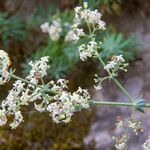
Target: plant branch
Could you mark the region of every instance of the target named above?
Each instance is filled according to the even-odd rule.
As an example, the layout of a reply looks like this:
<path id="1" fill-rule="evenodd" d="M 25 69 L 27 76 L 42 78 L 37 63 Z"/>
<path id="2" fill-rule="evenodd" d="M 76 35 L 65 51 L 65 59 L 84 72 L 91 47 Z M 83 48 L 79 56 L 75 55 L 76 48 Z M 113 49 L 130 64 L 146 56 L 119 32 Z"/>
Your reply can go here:
<path id="1" fill-rule="evenodd" d="M 122 85 L 117 79 L 113 77 L 112 73 L 108 70 L 107 71 L 111 78 L 116 84 L 120 89 L 129 99 L 129 102 L 130 100 L 133 104 L 134 103 L 134 99 L 132 97 L 126 90 Z M 101 63 L 102 63 L 103 67 L 105 67 L 106 66 L 104 62 L 101 58 L 100 55 L 98 58 Z"/>
<path id="2" fill-rule="evenodd" d="M 131 107 L 135 107 L 138 105 L 136 103 L 132 103 L 118 102 L 105 101 L 91 100 L 90 99 L 90 103 L 93 105 L 97 105 L 108 106 L 126 106 Z M 147 103 L 143 105 L 143 107 L 148 108 L 150 107 L 150 103 Z"/>
<path id="3" fill-rule="evenodd" d="M 49 92 L 54 94 L 57 92 L 48 88 L 46 88 L 42 85 L 35 84 L 27 80 L 17 76 L 15 74 L 11 73 L 9 73 L 9 76 L 15 79 L 23 81 L 25 83 L 32 85 L 36 87 L 38 87 L 42 89 L 44 90 L 42 91 Z"/>

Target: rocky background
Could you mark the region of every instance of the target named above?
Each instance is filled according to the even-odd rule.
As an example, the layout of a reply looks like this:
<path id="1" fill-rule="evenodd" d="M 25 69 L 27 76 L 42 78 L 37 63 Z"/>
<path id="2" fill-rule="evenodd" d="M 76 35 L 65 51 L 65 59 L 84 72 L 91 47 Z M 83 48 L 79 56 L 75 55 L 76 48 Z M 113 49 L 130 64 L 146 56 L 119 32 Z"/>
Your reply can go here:
<path id="1" fill-rule="evenodd" d="M 126 74 L 120 75 L 119 79 L 126 88 L 129 93 L 137 100 L 141 95 L 145 100 L 148 104 L 150 101 L 150 71 L 149 73 L 150 67 L 150 9 L 149 11 L 150 6 L 150 2 L 143 1 L 135 2 L 130 4 L 126 9 L 122 12 L 120 16 L 115 16 L 107 18 L 108 20 L 113 22 L 118 30 L 123 32 L 128 35 L 130 33 L 134 33 L 140 42 L 140 55 L 138 59 L 131 63 L 129 70 Z M 113 150 L 112 136 L 117 135 L 119 131 L 114 127 L 115 121 L 115 117 L 119 115 L 123 118 L 127 118 L 131 112 L 130 108 L 122 107 L 116 107 L 112 109 L 109 107 L 97 107 L 96 112 L 96 119 L 95 123 L 92 123 L 90 132 L 89 132 L 88 136 L 84 138 L 85 145 L 95 144 L 95 149 L 100 150 Z M 149 119 L 150 117 L 150 110 L 145 109 L 145 114 L 136 111 L 135 118 L 142 121 L 143 127 L 145 132 L 141 133 L 139 136 L 133 135 L 127 145 L 129 150 L 143 150 L 142 145 L 150 133 L 149 131 L 150 123 Z M 128 100 L 113 83 L 105 83 L 102 93 L 95 93 L 94 95 L 96 99 L 104 99 L 109 100 L 113 99 L 115 101 L 122 101 L 127 102 Z"/>
<path id="2" fill-rule="evenodd" d="M 112 136 L 121 132 L 115 129 L 115 120 L 118 115 L 127 118 L 131 112 L 131 110 L 125 107 L 113 107 L 112 109 L 109 107 L 103 107 L 97 106 L 96 110 L 83 112 L 76 115 L 73 119 L 72 123 L 68 125 L 56 125 L 51 122 L 48 115 L 29 113 L 25 116 L 25 121 L 22 126 L 13 131 L 6 127 L 0 129 L 0 150 L 17 150 L 21 149 L 28 150 L 77 150 L 83 149 L 92 150 L 114 150 L 114 144 L 112 141 Z M 123 0 L 118 14 L 114 13 L 108 14 L 105 17 L 106 20 L 114 25 L 117 30 L 123 32 L 127 35 L 131 33 L 135 33 L 140 42 L 140 55 L 133 63 L 132 61 L 128 73 L 120 75 L 119 79 L 134 98 L 138 98 L 142 95 L 147 103 L 149 102 L 150 96 L 150 61 L 150 8 L 150 2 L 147 0 Z M 39 0 L 0 0 L 0 10 L 9 12 L 11 14 L 19 15 L 25 17 L 29 17 L 41 1 Z M 14 59 L 15 64 L 21 70 L 20 64 L 24 61 L 23 59 L 28 54 L 35 51 L 41 43 L 42 36 L 37 36 L 39 34 L 36 30 L 36 38 L 33 36 L 29 36 L 27 42 L 28 44 L 16 47 L 16 43 L 12 45 L 12 49 L 10 53 Z M 144 114 L 137 112 L 135 116 L 137 120 L 141 120 L 145 131 L 138 136 L 132 134 L 131 140 L 128 144 L 128 150 L 142 150 L 142 145 L 148 136 L 149 132 L 150 123 L 149 119 L 150 115 L 150 110 L 146 109 Z M 122 101 L 127 102 L 127 99 L 113 83 L 108 82 L 104 83 L 102 92 L 97 92 L 92 88 L 94 98 L 101 100 L 105 99 L 107 100 Z M 74 1 L 68 0 L 59 0 L 59 8 L 64 9 L 67 7 L 72 8 L 74 4 Z M 42 3 L 47 7 L 51 0 L 43 0 Z M 77 73 L 73 75 L 72 80 L 77 79 Z M 4 93 L 7 89 L 0 90 Z M 101 8 L 105 11 L 104 7 Z M 32 47 L 30 46 L 32 42 Z"/>

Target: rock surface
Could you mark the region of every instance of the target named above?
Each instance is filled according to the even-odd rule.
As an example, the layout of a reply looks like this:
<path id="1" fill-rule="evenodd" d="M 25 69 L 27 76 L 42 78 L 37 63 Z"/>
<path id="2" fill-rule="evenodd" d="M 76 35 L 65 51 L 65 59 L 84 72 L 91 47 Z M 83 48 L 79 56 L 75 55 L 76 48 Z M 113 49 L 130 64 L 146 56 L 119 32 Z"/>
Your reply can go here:
<path id="1" fill-rule="evenodd" d="M 132 32 L 140 39 L 141 43 L 141 54 L 140 56 L 141 60 L 135 61 L 131 66 L 128 72 L 119 79 L 126 88 L 129 93 L 136 99 L 142 95 L 147 103 L 150 103 L 150 70 L 149 72 L 150 66 L 150 25 L 149 27 L 150 21 L 150 17 L 145 15 L 141 12 L 137 12 L 133 15 L 123 14 L 124 15 L 117 17 L 119 18 L 112 19 L 119 30 L 128 33 Z M 93 144 L 96 150 L 111 150 L 115 149 L 113 145 L 112 136 L 119 134 L 115 126 L 115 120 L 117 116 L 122 116 L 120 117 L 126 118 L 130 116 L 131 112 L 130 108 L 124 107 L 114 107 L 110 109 L 110 107 L 103 107 L 97 106 L 96 111 L 96 121 L 91 126 L 91 130 L 88 135 L 84 138 L 84 142 L 88 150 L 89 145 Z M 135 118 L 142 121 L 143 127 L 145 131 L 138 136 L 133 133 L 130 140 L 128 144 L 128 150 L 143 150 L 142 145 L 150 133 L 149 131 L 150 125 L 150 120 L 149 122 L 150 114 L 150 110 L 145 109 L 145 114 L 138 112 L 135 113 Z M 120 101 L 127 102 L 128 100 L 122 92 L 112 83 L 105 83 L 102 93 L 95 93 L 94 95 L 96 99 Z"/>

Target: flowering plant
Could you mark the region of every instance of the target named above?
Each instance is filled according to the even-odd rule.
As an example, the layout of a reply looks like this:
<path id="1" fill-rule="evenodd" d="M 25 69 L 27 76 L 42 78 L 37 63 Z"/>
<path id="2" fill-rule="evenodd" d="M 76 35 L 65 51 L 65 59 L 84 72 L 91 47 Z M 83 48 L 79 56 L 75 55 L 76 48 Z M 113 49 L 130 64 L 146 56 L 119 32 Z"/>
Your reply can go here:
<path id="1" fill-rule="evenodd" d="M 88 27 L 85 24 L 84 20 L 82 18 L 82 25 L 81 23 L 77 29 L 76 25 L 74 23 L 74 15 L 73 11 L 69 9 L 65 9 L 64 11 L 52 11 L 48 12 L 43 8 L 45 12 L 46 17 L 46 22 L 44 22 L 39 28 L 39 24 L 37 24 L 38 26 L 38 30 L 40 29 L 41 33 L 42 31 L 44 36 L 42 44 L 33 54 L 32 52 L 29 58 L 28 56 L 26 61 L 23 65 L 24 71 L 23 69 L 24 74 L 28 74 L 31 68 L 27 63 L 31 60 L 35 60 L 39 59 L 44 56 L 49 56 L 50 59 L 49 64 L 51 68 L 52 69 L 48 70 L 48 75 L 52 76 L 52 77 L 57 79 L 66 77 L 68 73 L 72 72 L 73 71 L 73 67 L 78 65 L 80 58 L 78 51 L 78 47 L 82 44 L 83 44 L 87 41 L 91 43 L 89 38 L 86 37 L 88 36 L 82 36 L 84 29 L 84 32 L 88 31 Z M 137 57 L 138 51 L 138 44 L 137 40 L 134 35 L 130 35 L 127 37 L 124 36 L 123 33 L 117 33 L 113 32 L 114 30 L 114 26 L 110 24 L 111 25 L 106 28 L 106 30 L 97 30 L 95 33 L 95 40 L 98 44 L 98 41 L 102 41 L 101 48 L 99 47 L 102 54 L 101 55 L 104 60 L 108 60 L 112 55 L 118 55 L 122 54 L 123 55 L 125 60 L 128 61 L 132 60 Z M 50 9 L 56 8 L 51 5 L 50 5 L 49 9 L 52 10 Z M 93 2 L 92 5 L 89 0 L 90 7 L 94 6 Z M 40 18 L 40 13 L 39 15 L 35 17 Z M 46 14 L 55 14 L 53 15 L 49 15 L 47 16 Z M 45 20 L 45 18 L 41 18 L 41 20 Z M 81 52 L 83 47 L 84 46 L 81 46 Z M 80 38 L 77 36 L 81 34 Z M 35 18 L 34 18 L 32 19 L 39 20 Z"/>
<path id="2" fill-rule="evenodd" d="M 48 64 L 49 58 L 48 56 L 42 57 L 40 60 L 32 62 L 32 60 L 29 64 L 32 68 L 27 76 L 24 78 L 19 77 L 14 74 L 15 70 L 9 69 L 11 63 L 7 53 L 3 50 L 0 50 L 0 84 L 3 85 L 12 78 L 16 79 L 11 90 L 9 92 L 5 100 L 3 100 L 1 104 L 0 115 L 0 125 L 2 126 L 6 124 L 10 115 L 14 117 L 13 121 L 9 123 L 10 127 L 13 129 L 19 126 L 19 125 L 23 120 L 23 114 L 22 107 L 31 104 L 29 103 L 34 103 L 34 107 L 37 111 L 42 112 L 48 112 L 52 118 L 54 122 L 59 123 L 68 123 L 74 113 L 83 109 L 87 109 L 94 105 L 119 106 L 127 106 L 132 108 L 133 112 L 129 120 L 123 120 L 119 118 L 118 119 L 116 124 L 118 128 L 125 126 L 128 130 L 125 130 L 123 135 L 119 137 L 113 137 L 115 144 L 116 149 L 123 150 L 121 149 L 126 149 L 127 144 L 125 143 L 129 140 L 129 129 L 132 130 L 136 134 L 143 131 L 142 126 L 140 121 L 134 120 L 134 115 L 135 110 L 142 112 L 144 107 L 150 107 L 150 104 L 145 104 L 143 99 L 135 100 L 126 90 L 116 78 L 120 70 L 127 72 L 126 68 L 128 65 L 122 55 L 114 56 L 106 63 L 103 60 L 101 54 L 102 54 L 100 49 L 102 42 L 96 39 L 96 33 L 106 29 L 105 22 L 101 20 L 101 13 L 96 10 L 89 10 L 87 3 L 83 3 L 83 7 L 75 7 L 75 13 L 74 22 L 71 28 L 66 35 L 65 40 L 70 41 L 78 41 L 81 37 L 85 37 L 87 40 L 82 44 L 78 48 L 79 56 L 82 61 L 86 61 L 89 57 L 92 58 L 98 59 L 101 64 L 108 75 L 104 77 L 100 77 L 96 74 L 94 80 L 96 84 L 94 86 L 96 90 L 100 90 L 102 87 L 102 82 L 106 80 L 112 80 L 129 99 L 129 103 L 119 102 L 99 101 L 93 100 L 87 90 L 83 89 L 80 86 L 77 91 L 73 92 L 74 93 L 69 92 L 67 85 L 68 81 L 64 79 L 58 79 L 56 82 L 52 80 L 46 83 L 45 84 L 44 78 L 47 74 L 47 72 L 50 67 Z M 60 20 L 56 19 L 51 26 L 47 23 L 42 24 L 41 27 L 42 31 L 48 33 L 53 40 L 57 40 L 59 38 L 62 31 L 60 27 Z M 149 149 L 149 138 L 144 144 L 144 149 Z M 88 30 L 85 30 L 82 26 L 83 24 L 87 26 Z"/>

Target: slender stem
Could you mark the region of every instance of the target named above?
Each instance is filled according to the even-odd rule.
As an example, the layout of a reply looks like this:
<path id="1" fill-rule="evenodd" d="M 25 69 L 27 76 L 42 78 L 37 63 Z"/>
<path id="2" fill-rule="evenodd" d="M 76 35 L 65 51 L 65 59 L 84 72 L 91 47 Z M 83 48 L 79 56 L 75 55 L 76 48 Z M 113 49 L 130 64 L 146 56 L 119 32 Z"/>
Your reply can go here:
<path id="1" fill-rule="evenodd" d="M 15 79 L 20 80 L 28 84 L 30 84 L 36 87 L 42 88 L 41 87 L 41 85 L 38 85 L 31 82 L 20 77 L 19 77 L 12 73 L 9 73 L 9 77 L 10 76 Z"/>
<path id="2" fill-rule="evenodd" d="M 134 100 L 126 90 L 122 85 L 117 79 L 113 77 L 112 73 L 108 70 L 107 71 L 109 75 L 110 75 L 112 79 L 120 89 L 129 99 L 129 101 L 133 102 L 134 104 Z M 106 66 L 104 62 L 101 58 L 100 55 L 98 58 L 102 64 L 104 68 Z"/>
<path id="3" fill-rule="evenodd" d="M 113 78 L 113 80 L 124 93 L 129 99 L 130 100 L 133 102 L 135 101 L 133 99 L 129 94 L 121 84 L 116 78 Z"/>
<path id="4" fill-rule="evenodd" d="M 91 103 L 95 105 L 109 106 L 125 106 L 132 107 L 136 107 L 136 104 L 135 103 L 131 103 L 119 102 L 103 101 L 93 100 L 90 100 Z M 146 105 L 145 103 L 143 107 L 148 108 L 150 107 L 150 104 L 148 103 L 146 103 Z"/>
<path id="5" fill-rule="evenodd" d="M 11 73 L 9 73 L 9 77 L 10 76 L 15 79 L 20 80 L 28 84 L 30 84 L 36 87 L 38 87 L 42 89 L 46 92 L 49 92 L 54 94 L 57 92 L 48 88 L 46 88 L 41 85 L 35 84 L 27 80 L 17 76 L 15 74 Z"/>
<path id="6" fill-rule="evenodd" d="M 89 31 L 90 39 L 92 37 L 93 33 L 92 33 L 90 25 L 86 19 L 86 23 Z"/>

